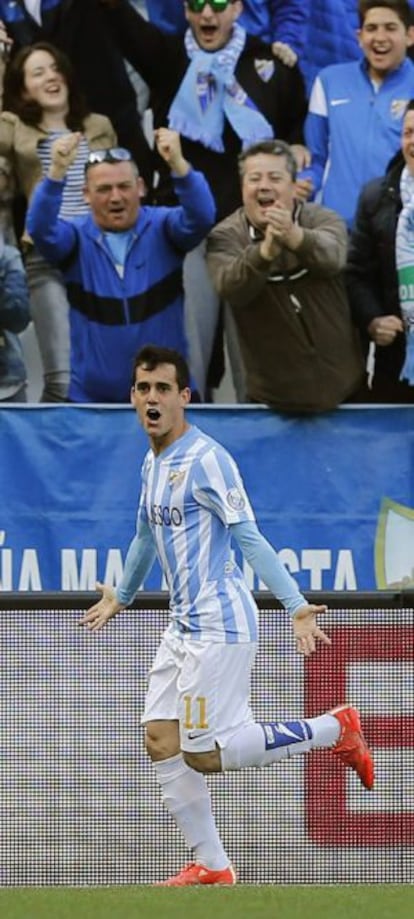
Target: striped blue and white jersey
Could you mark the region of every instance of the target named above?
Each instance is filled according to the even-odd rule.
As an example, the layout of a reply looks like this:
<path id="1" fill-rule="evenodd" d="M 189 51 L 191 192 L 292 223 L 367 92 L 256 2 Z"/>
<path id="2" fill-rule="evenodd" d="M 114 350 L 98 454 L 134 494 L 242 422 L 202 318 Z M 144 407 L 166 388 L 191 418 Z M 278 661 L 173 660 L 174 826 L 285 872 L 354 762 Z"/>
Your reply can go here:
<path id="1" fill-rule="evenodd" d="M 141 492 L 138 517 L 151 528 L 159 559 L 170 594 L 170 608 L 173 630 L 182 636 L 197 640 L 223 641 L 227 643 L 249 642 L 257 640 L 257 607 L 240 569 L 232 558 L 229 525 L 245 521 L 254 521 L 254 515 L 235 461 L 223 447 L 196 427 L 192 425 L 183 435 L 157 457 L 150 450 L 143 463 Z"/>

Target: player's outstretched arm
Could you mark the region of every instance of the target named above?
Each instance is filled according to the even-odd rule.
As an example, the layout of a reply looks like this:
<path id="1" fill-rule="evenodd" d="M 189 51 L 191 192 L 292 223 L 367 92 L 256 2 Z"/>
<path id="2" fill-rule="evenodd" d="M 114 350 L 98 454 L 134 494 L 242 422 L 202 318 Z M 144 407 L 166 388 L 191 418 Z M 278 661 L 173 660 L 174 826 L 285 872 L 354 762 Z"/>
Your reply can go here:
<path id="1" fill-rule="evenodd" d="M 110 586 L 97 581 L 96 586 L 97 591 L 101 592 L 102 598 L 88 610 L 79 622 L 79 625 L 84 625 L 91 631 L 97 631 L 103 628 L 109 620 L 119 612 L 124 606 L 117 600 L 115 590 Z"/>
<path id="2" fill-rule="evenodd" d="M 330 645 L 330 640 L 318 626 L 316 617 L 327 610 L 325 605 L 318 606 L 305 603 L 306 599 L 301 593 L 296 582 L 282 563 L 276 551 L 259 531 L 256 524 L 251 521 L 245 521 L 230 526 L 231 531 L 246 558 L 255 572 L 290 614 L 298 651 L 308 657 L 316 648 L 316 641 L 321 641 Z"/>
<path id="3" fill-rule="evenodd" d="M 292 618 L 292 626 L 296 642 L 298 652 L 305 656 L 309 656 L 316 650 L 316 641 L 320 641 L 327 645 L 331 645 L 331 640 L 320 628 L 317 621 L 317 617 L 327 611 L 326 605 L 317 605 L 309 604 L 299 608 L 294 614 Z"/>
<path id="4" fill-rule="evenodd" d="M 137 522 L 137 531 L 129 546 L 126 558 L 123 576 L 115 592 L 114 587 L 97 582 L 96 589 L 102 593 L 102 598 L 88 610 L 78 624 L 86 626 L 90 631 L 98 631 L 118 612 L 123 609 L 131 603 L 152 565 L 155 557 L 155 548 L 150 527 L 140 515 Z"/>

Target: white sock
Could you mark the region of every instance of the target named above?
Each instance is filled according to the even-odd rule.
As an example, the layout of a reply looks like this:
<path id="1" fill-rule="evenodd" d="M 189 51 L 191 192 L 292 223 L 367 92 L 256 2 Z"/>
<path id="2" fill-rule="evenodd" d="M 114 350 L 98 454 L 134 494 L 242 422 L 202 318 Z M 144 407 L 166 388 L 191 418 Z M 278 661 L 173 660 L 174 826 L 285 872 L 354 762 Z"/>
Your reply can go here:
<path id="1" fill-rule="evenodd" d="M 224 770 L 235 770 L 250 766 L 265 766 L 292 756 L 307 752 L 316 747 L 332 746 L 338 738 L 340 733 L 340 726 L 338 721 L 334 716 L 327 714 L 316 718 L 297 721 L 260 723 L 254 722 L 242 728 L 235 734 L 221 751 L 221 762 Z"/>
<path id="2" fill-rule="evenodd" d="M 221 870 L 227 867 L 230 862 L 219 837 L 212 811 L 209 791 L 204 776 L 192 769 L 185 762 L 181 753 L 176 756 L 153 764 L 162 793 L 164 803 L 184 837 L 189 848 L 194 851 L 195 861 L 212 870 Z"/>
<path id="3" fill-rule="evenodd" d="M 312 731 L 312 748 L 322 748 L 331 747 L 338 741 L 341 731 L 341 727 L 340 723 L 336 717 L 329 713 L 306 720 L 310 726 Z"/>

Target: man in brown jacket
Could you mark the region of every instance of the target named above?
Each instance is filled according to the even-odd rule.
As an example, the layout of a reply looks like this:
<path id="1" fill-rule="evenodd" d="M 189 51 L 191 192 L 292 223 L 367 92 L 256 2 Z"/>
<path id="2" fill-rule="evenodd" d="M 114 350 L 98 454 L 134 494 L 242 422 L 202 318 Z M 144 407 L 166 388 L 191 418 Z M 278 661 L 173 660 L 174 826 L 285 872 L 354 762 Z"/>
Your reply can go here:
<path id="1" fill-rule="evenodd" d="M 362 359 L 352 323 L 342 274 L 346 260 L 347 236 L 345 225 L 336 213 L 316 204 L 300 204 L 295 197 L 296 163 L 289 146 L 281 141 L 264 141 L 248 148 L 239 157 L 242 186 L 243 206 L 215 227 L 208 238 L 207 261 L 214 284 L 220 296 L 230 304 L 236 325 L 246 372 L 246 387 L 249 401 L 264 403 L 282 412 L 311 413 L 330 410 L 351 396 L 359 387 L 363 373 Z"/>

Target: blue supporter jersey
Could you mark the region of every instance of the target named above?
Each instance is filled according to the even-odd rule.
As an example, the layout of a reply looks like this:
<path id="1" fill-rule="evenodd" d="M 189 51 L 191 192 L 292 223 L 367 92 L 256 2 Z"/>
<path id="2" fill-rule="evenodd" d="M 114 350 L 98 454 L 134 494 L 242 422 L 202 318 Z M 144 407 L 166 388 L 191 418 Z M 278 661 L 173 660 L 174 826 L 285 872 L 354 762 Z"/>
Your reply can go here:
<path id="1" fill-rule="evenodd" d="M 399 67 L 387 74 L 379 86 L 372 84 L 365 60 L 333 65 L 322 70 L 314 83 L 305 125 L 305 137 L 312 156 L 311 171 L 315 189 L 321 192 L 321 204 L 339 213 L 351 228 L 353 224 L 359 194 L 364 184 L 385 172 L 390 160 L 400 148 L 402 122 L 408 101 L 414 97 L 414 66 L 411 60 L 405 58 Z"/>
<path id="2" fill-rule="evenodd" d="M 142 473 L 142 489 L 137 519 L 150 527 L 170 594 L 171 628 L 185 638 L 233 643 L 255 641 L 257 637 L 257 607 L 240 569 L 232 558 L 229 525 L 245 521 L 254 521 L 254 515 L 236 464 L 224 448 L 193 425 L 186 433 L 158 456 L 149 451 L 144 461 Z"/>

